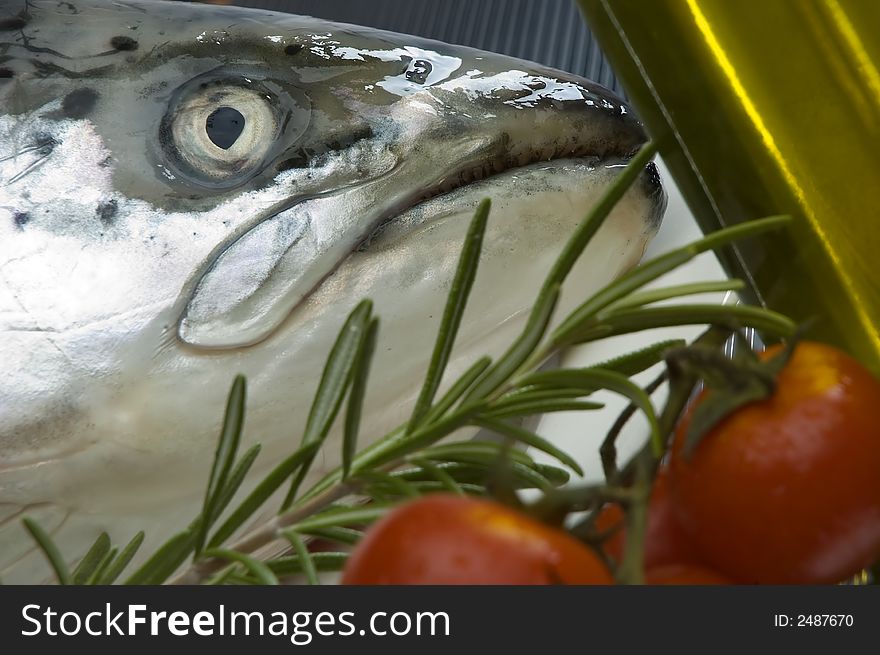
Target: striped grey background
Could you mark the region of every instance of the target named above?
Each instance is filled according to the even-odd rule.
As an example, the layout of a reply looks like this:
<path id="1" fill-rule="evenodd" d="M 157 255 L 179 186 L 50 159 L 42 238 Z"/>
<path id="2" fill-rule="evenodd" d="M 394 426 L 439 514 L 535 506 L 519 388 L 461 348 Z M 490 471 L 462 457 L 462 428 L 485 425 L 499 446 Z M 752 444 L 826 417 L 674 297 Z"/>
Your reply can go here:
<path id="1" fill-rule="evenodd" d="M 587 77 L 622 95 L 622 90 L 594 38 L 586 26 L 573 0 L 237 0 L 235 4 L 300 14 L 412 34 L 523 58 Z"/>

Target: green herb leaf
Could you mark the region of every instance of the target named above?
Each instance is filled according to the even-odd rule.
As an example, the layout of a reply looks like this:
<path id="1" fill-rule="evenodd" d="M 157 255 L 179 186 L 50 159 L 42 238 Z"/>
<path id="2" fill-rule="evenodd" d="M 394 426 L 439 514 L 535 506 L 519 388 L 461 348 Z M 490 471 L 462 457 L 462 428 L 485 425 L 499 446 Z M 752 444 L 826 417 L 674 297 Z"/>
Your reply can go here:
<path id="1" fill-rule="evenodd" d="M 684 284 L 632 293 L 609 306 L 608 310 L 617 310 L 625 308 L 632 308 L 680 297 L 702 294 L 727 292 L 743 290 L 745 283 L 737 278 L 728 280 L 700 282 Z"/>
<path id="2" fill-rule="evenodd" d="M 193 552 L 195 545 L 195 530 L 197 526 L 193 525 L 188 529 L 173 536 L 167 541 L 139 568 L 125 581 L 125 585 L 158 585 L 166 581 L 189 556 Z"/>
<path id="3" fill-rule="evenodd" d="M 246 522 L 272 495 L 287 479 L 308 462 L 312 459 L 320 444 L 313 443 L 309 445 L 302 447 L 284 460 L 269 473 L 254 489 L 217 530 L 209 542 L 209 547 L 213 548 L 218 547 Z"/>
<path id="4" fill-rule="evenodd" d="M 584 343 L 598 339 L 662 327 L 709 324 L 730 329 L 738 329 L 742 327 L 752 327 L 769 335 L 780 337 L 787 337 L 793 334 L 796 328 L 795 323 L 783 315 L 758 307 L 743 305 L 722 306 L 707 304 L 692 304 L 619 310 L 581 325 L 573 324 L 570 332 L 556 334 L 560 344 L 570 345 Z"/>
<path id="5" fill-rule="evenodd" d="M 512 461 L 532 466 L 535 462 L 522 450 L 515 448 L 510 448 L 507 444 L 481 439 L 473 439 L 466 441 L 458 441 L 436 445 L 420 450 L 419 457 L 423 459 L 429 459 L 441 461 L 455 461 L 482 464 L 492 464 L 503 454 Z"/>
<path id="6" fill-rule="evenodd" d="M 355 360 L 351 391 L 349 395 L 344 427 L 342 458 L 343 479 L 347 478 L 356 453 L 357 442 L 363 402 L 366 391 L 366 385 L 377 339 L 379 320 L 375 318 L 370 321 L 365 337 L 361 342 L 359 351 Z"/>
<path id="7" fill-rule="evenodd" d="M 291 544 L 301 564 L 303 572 L 309 585 L 316 585 L 320 584 L 315 565 L 303 539 L 297 532 L 291 529 L 287 529 L 280 532 Z"/>
<path id="8" fill-rule="evenodd" d="M 671 349 L 684 346 L 686 342 L 682 339 L 673 339 L 659 342 L 646 347 L 597 364 L 593 368 L 612 371 L 631 377 L 648 369 L 658 363 L 664 361 L 665 354 Z"/>
<path id="9" fill-rule="evenodd" d="M 482 417 L 473 422 L 478 426 L 532 447 L 553 457 L 576 472 L 580 476 L 584 476 L 584 471 L 575 459 L 567 453 L 545 439 L 530 431 L 503 421 L 486 417 Z"/>
<path id="10" fill-rule="evenodd" d="M 85 580 L 83 584 L 88 585 L 94 585 L 99 584 L 106 570 L 114 560 L 118 552 L 118 548 L 111 547 L 105 554 L 89 577 Z"/>
<path id="11" fill-rule="evenodd" d="M 220 513 L 217 506 L 226 485 L 227 478 L 235 460 L 243 426 L 246 395 L 246 384 L 244 376 L 238 374 L 235 378 L 229 394 L 223 423 L 205 495 L 201 517 L 195 539 L 194 557 L 198 557 L 203 549 L 209 530 Z"/>
<path id="12" fill-rule="evenodd" d="M 43 529 L 38 523 L 29 517 L 22 518 L 23 524 L 42 551 L 49 562 L 60 585 L 66 585 L 71 584 L 72 579 L 67 565 L 55 543 L 49 535 Z"/>
<path id="13" fill-rule="evenodd" d="M 73 572 L 71 579 L 72 584 L 79 585 L 85 584 L 102 562 L 111 549 L 111 541 L 106 532 L 102 532 L 83 557 Z"/>
<path id="14" fill-rule="evenodd" d="M 585 411 L 602 409 L 605 404 L 589 401 L 581 401 L 561 399 L 556 400 L 550 398 L 546 399 L 532 400 L 524 399 L 519 402 L 496 403 L 482 415 L 494 419 L 517 417 L 565 411 Z"/>
<path id="15" fill-rule="evenodd" d="M 370 524 L 384 515 L 394 506 L 374 504 L 362 506 L 356 506 L 348 508 L 334 509 L 321 512 L 297 522 L 292 528 L 298 532 L 303 533 L 309 533 L 314 530 L 353 525 L 357 526 Z"/>
<path id="16" fill-rule="evenodd" d="M 354 545 L 362 538 L 363 534 L 360 530 L 338 526 L 325 528 L 313 529 L 304 533 L 310 536 L 347 545 Z"/>
<path id="17" fill-rule="evenodd" d="M 533 468 L 542 478 L 548 481 L 551 487 L 556 488 L 569 482 L 571 478 L 569 471 L 553 465 L 547 464 L 536 463 Z"/>
<path id="18" fill-rule="evenodd" d="M 529 402 L 537 400 L 552 400 L 575 399 L 590 395 L 590 392 L 580 389 L 557 387 L 548 388 L 531 386 L 516 387 L 499 398 L 499 400 L 492 403 L 493 410 L 504 407 L 509 404 L 513 404 L 524 401 Z"/>
<path id="19" fill-rule="evenodd" d="M 471 221 L 446 303 L 434 348 L 425 379 L 406 430 L 407 434 L 413 431 L 424 418 L 430 408 L 446 368 L 477 271 L 487 222 L 491 205 L 490 200 L 486 199 L 479 204 Z"/>
<path id="20" fill-rule="evenodd" d="M 410 460 L 422 468 L 443 485 L 446 490 L 457 495 L 464 496 L 465 492 L 452 476 L 434 463 L 428 460 L 419 458 L 415 458 Z"/>
<path id="21" fill-rule="evenodd" d="M 215 508 L 218 518 L 229 504 L 239 489 L 249 471 L 261 450 L 260 444 L 255 444 L 244 453 L 228 476 L 227 481 L 221 493 L 218 494 Z"/>
<path id="22" fill-rule="evenodd" d="M 122 550 L 119 554 L 107 567 L 98 580 L 100 584 L 108 585 L 114 583 L 121 573 L 126 568 L 138 551 L 144 541 L 145 533 L 140 530 Z"/>
<path id="23" fill-rule="evenodd" d="M 352 311 L 344 324 L 328 357 L 309 415 L 302 440 L 301 447 L 320 445 L 326 437 L 338 412 L 349 386 L 361 345 L 370 323 L 372 307 L 371 301 L 364 300 Z M 310 459 L 296 472 L 290 489 L 282 505 L 282 509 L 288 508 L 297 494 L 298 488 L 307 474 L 309 465 L 317 452 L 317 448 Z"/>

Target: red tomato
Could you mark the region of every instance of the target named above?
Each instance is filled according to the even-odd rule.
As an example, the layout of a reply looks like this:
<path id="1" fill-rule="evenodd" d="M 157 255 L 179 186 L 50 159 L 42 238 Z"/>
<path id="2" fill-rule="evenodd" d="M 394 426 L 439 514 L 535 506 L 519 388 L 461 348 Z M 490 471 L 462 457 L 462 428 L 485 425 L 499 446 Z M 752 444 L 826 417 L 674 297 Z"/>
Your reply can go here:
<path id="1" fill-rule="evenodd" d="M 688 564 L 667 564 L 647 571 L 646 578 L 646 584 L 653 585 L 731 585 L 732 581 L 715 571 L 700 566 Z"/>
<path id="2" fill-rule="evenodd" d="M 792 357 L 777 379 L 777 389 L 770 398 L 744 406 L 715 426 L 688 458 L 681 449 L 690 416 L 684 418 L 674 439 L 671 458 L 671 491 L 676 514 L 705 561 L 714 568 L 746 583 L 836 583 L 853 575 L 880 557 L 880 424 L 875 413 L 880 407 L 880 383 L 861 365 L 837 349 L 818 343 L 804 342 L 797 345 Z M 776 347 L 764 354 L 765 359 L 777 351 Z"/>
<path id="3" fill-rule="evenodd" d="M 564 532 L 549 527 L 521 513 L 492 501 L 440 494 L 423 497 L 400 506 L 370 528 L 351 555 L 342 576 L 342 584 L 612 584 L 611 575 L 599 558 L 588 548 Z"/>
<path id="4" fill-rule="evenodd" d="M 693 547 L 674 515 L 669 492 L 669 475 L 668 468 L 664 466 L 659 469 L 654 481 L 649 504 L 645 542 L 645 568 L 650 569 L 661 565 L 697 561 L 697 557 Z M 605 552 L 618 563 L 622 560 L 625 545 L 624 514 L 619 505 L 609 504 L 602 509 L 596 520 L 596 529 L 602 532 L 614 531 L 612 535 L 604 544 Z"/>

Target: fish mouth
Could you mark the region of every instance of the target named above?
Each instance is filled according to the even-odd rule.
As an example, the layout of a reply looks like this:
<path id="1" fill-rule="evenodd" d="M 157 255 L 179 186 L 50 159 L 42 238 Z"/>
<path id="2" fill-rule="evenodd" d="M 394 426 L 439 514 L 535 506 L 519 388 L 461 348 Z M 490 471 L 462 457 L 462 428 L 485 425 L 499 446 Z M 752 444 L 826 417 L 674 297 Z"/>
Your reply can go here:
<path id="1" fill-rule="evenodd" d="M 525 151 L 515 155 L 497 155 L 481 162 L 461 167 L 438 181 L 422 189 L 407 202 L 389 209 L 366 238 L 357 246 L 356 251 L 363 251 L 398 215 L 432 199 L 451 194 L 465 187 L 538 165 L 564 161 L 574 161 L 593 168 L 603 166 L 626 165 L 635 155 L 640 147 L 626 151 L 597 154 L 586 144 L 572 148 L 558 147 Z M 651 212 L 647 219 L 647 226 L 652 229 L 660 225 L 667 203 L 667 197 L 655 162 L 648 162 L 635 184 L 641 185 L 641 192 L 650 202 Z"/>
<path id="2" fill-rule="evenodd" d="M 533 155 L 505 159 L 501 157 L 477 165 L 463 168 L 434 185 L 424 189 L 417 199 L 416 204 L 497 175 L 536 164 L 547 163 L 564 159 L 574 159 L 593 166 L 616 164 L 625 164 L 634 156 L 635 152 L 617 157 L 604 157 L 591 153 L 584 149 L 569 151 L 557 149 L 551 153 L 537 152 Z M 649 197 L 657 197 L 659 202 L 665 194 L 660 181 L 659 173 L 655 164 L 652 162 L 647 164 L 643 173 L 642 181 Z"/>
<path id="3" fill-rule="evenodd" d="M 499 155 L 491 159 L 470 166 L 462 167 L 433 185 L 425 189 L 418 199 L 419 202 L 450 192 L 467 185 L 517 168 L 521 168 L 534 164 L 548 162 L 559 159 L 581 159 L 589 163 L 599 164 L 611 161 L 627 161 L 634 153 L 617 157 L 603 157 L 590 151 L 587 146 L 579 148 L 567 149 L 560 147 L 529 151 L 516 155 Z"/>

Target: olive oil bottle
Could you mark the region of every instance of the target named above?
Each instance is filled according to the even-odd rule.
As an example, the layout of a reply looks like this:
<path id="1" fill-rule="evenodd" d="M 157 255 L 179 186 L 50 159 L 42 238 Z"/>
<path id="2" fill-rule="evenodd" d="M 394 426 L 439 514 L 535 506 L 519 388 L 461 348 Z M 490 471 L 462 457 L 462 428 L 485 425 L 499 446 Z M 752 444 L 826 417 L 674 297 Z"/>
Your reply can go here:
<path id="1" fill-rule="evenodd" d="M 810 324 L 806 336 L 836 343 L 880 373 L 880 0 L 579 0 L 583 11 L 652 135 L 659 140 L 662 154 L 704 231 L 771 214 L 792 213 L 795 225 L 781 232 L 738 245 L 721 256 L 728 271 L 749 281 L 754 299 Z"/>

